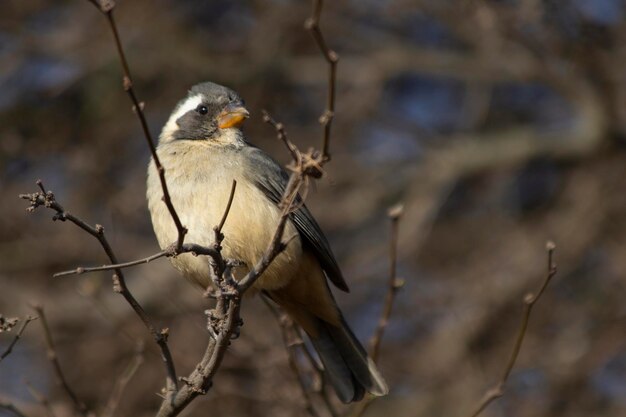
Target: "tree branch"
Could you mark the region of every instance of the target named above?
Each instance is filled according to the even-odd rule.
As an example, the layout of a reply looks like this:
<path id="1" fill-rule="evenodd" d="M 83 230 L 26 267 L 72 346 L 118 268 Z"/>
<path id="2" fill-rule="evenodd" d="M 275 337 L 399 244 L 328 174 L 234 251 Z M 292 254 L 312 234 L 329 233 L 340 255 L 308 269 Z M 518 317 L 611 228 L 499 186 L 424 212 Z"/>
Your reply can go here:
<path id="1" fill-rule="evenodd" d="M 319 25 L 323 4 L 323 0 L 313 0 L 313 6 L 312 15 L 306 20 L 304 25 L 306 29 L 310 31 L 317 44 L 320 51 L 329 65 L 328 78 L 328 88 L 326 109 L 319 119 L 324 128 L 322 150 L 322 156 L 325 161 L 330 160 L 331 156 L 329 151 L 331 127 L 335 112 L 336 82 L 336 69 L 339 59 L 339 55 L 333 50 L 328 47 Z"/>
<path id="2" fill-rule="evenodd" d="M 53 366 L 54 372 L 58 383 L 63 389 L 71 401 L 76 412 L 86 417 L 91 415 L 91 414 L 88 408 L 78 397 L 69 384 L 65 376 L 57 355 L 51 331 L 45 315 L 43 307 L 36 305 L 32 307 L 37 313 L 43 327 L 47 350 L 47 356 Z"/>
<path id="3" fill-rule="evenodd" d="M 471 417 L 477 417 L 492 402 L 503 395 L 505 385 L 518 357 L 526 332 L 533 307 L 544 292 L 552 278 L 556 275 L 557 271 L 556 265 L 553 261 L 553 257 L 556 246 L 553 242 L 547 242 L 546 249 L 548 254 L 547 273 L 537 293 L 528 293 L 523 297 L 524 308 L 522 319 L 516 340 L 507 363 L 500 379 L 493 387 L 486 392 L 476 409 L 471 415 Z"/>
<path id="4" fill-rule="evenodd" d="M 180 249 L 183 243 L 188 230 L 182 223 L 176 210 L 172 202 L 165 177 L 165 169 L 161 163 L 156 150 L 155 142 L 152 137 L 143 111 L 144 103 L 139 101 L 135 92 L 130 70 L 121 41 L 113 13 L 115 6 L 115 0 L 88 0 L 93 4 L 104 14 L 106 18 L 115 41 L 116 48 L 122 68 L 123 74 L 123 87 L 133 104 L 133 109 L 139 120 L 148 146 L 155 164 L 159 177 L 163 193 L 163 202 L 165 203 L 175 225 L 178 233 L 176 249 Z"/>
<path id="5" fill-rule="evenodd" d="M 116 382 L 105 407 L 101 414 L 101 417 L 112 417 L 114 416 L 126 388 L 130 381 L 144 361 L 144 349 L 142 344 L 139 344 L 133 357 Z"/>
<path id="6" fill-rule="evenodd" d="M 7 348 L 0 356 L 0 362 L 6 358 L 12 351 L 14 347 L 21 337 L 26 328 L 30 322 L 35 320 L 39 317 L 33 316 L 27 316 L 14 338 Z"/>
<path id="7" fill-rule="evenodd" d="M 31 205 L 26 209 L 30 212 L 34 212 L 38 208 L 43 206 L 56 212 L 52 220 L 70 221 L 89 234 L 96 238 L 113 264 L 118 264 L 117 258 L 104 234 L 104 227 L 100 225 L 91 226 L 88 223 L 66 211 L 56 200 L 54 195 L 51 191 L 47 191 L 39 179 L 36 183 L 40 189 L 39 192 L 28 194 L 22 194 L 18 197 L 29 201 Z M 114 291 L 122 295 L 130 305 L 142 321 L 151 334 L 161 351 L 161 355 L 167 371 L 166 388 L 168 393 L 172 393 L 176 391 L 177 387 L 175 369 L 171 354 L 167 345 L 168 329 L 163 329 L 158 332 L 145 311 L 131 293 L 127 286 L 123 272 L 121 268 L 114 268 L 115 272 L 113 275 L 113 287 Z"/>
<path id="8" fill-rule="evenodd" d="M 305 377 L 302 373 L 297 361 L 297 346 L 303 345 L 303 342 L 295 327 L 296 325 L 286 313 L 273 304 L 267 296 L 262 295 L 262 299 L 275 318 L 279 325 L 284 346 L 288 356 L 288 362 L 291 369 L 295 376 L 304 400 L 304 405 L 308 414 L 313 417 L 321 417 L 313 405 L 311 395 L 306 386 Z"/>
<path id="9" fill-rule="evenodd" d="M 403 212 L 403 206 L 400 204 L 389 209 L 388 216 L 391 221 L 390 254 L 389 255 L 390 267 L 387 290 L 383 309 L 376 329 L 370 340 L 370 353 L 374 362 L 378 361 L 381 342 L 385 330 L 388 324 L 397 291 L 403 286 L 404 282 L 397 278 L 397 257 L 398 235 L 399 220 Z"/>

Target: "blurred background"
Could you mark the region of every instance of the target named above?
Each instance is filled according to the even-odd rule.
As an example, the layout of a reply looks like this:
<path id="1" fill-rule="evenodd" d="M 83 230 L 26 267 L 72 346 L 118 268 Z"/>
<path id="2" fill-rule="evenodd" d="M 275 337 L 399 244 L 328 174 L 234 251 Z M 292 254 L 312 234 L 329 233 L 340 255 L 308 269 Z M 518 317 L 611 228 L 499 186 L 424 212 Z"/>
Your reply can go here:
<path id="1" fill-rule="evenodd" d="M 500 376 L 518 330 L 524 293 L 537 288 L 546 273 L 545 241 L 556 242 L 559 272 L 534 311 L 523 348 L 504 395 L 485 412 L 485 416 L 626 416 L 626 3 L 622 0 L 386 0 L 349 0 L 325 4 L 320 24 L 330 46 L 339 52 L 337 104 L 327 174 L 309 194 L 308 205 L 328 236 L 353 292 L 335 294 L 361 341 L 369 339 L 382 308 L 388 270 L 389 206 L 401 201 L 406 207 L 400 230 L 399 275 L 404 279 L 382 347 L 380 366 L 391 387 L 390 395 L 373 403 L 367 416 L 468 416 L 485 392 Z M 51 221 L 51 212 L 26 213 L 18 194 L 37 191 L 34 182 L 39 177 L 67 209 L 91 223 L 103 224 L 121 261 L 135 259 L 157 251 L 144 196 L 148 149 L 121 83 L 121 70 L 106 21 L 88 1 L 4 0 L 0 20 L 0 314 L 22 317 L 32 313 L 30 302 L 44 305 L 67 377 L 82 400 L 98 411 L 106 402 L 116 380 L 131 359 L 138 341 L 145 341 L 145 359 L 122 398 L 117 416 L 151 416 L 158 406 L 165 372 L 147 331 L 122 298 L 112 292 L 109 273 L 52 279 L 52 272 L 106 262 L 98 243 L 72 225 Z M 192 84 L 210 79 L 239 91 L 253 114 L 245 129 L 249 139 L 285 164 L 290 158 L 260 114 L 264 108 L 285 124 L 290 139 L 303 149 L 320 144 L 321 130 L 317 120 L 325 105 L 328 68 L 302 23 L 310 15 L 311 3 L 302 0 L 244 1 L 120 1 L 115 13 L 138 93 L 155 137 L 176 103 Z M 232 344 L 210 394 L 195 401 L 184 416 L 304 416 L 302 397 L 289 367 L 276 321 L 261 301 L 252 298 L 244 303 L 242 337 Z M 130 288 L 158 325 L 170 328 L 170 345 L 180 374 L 187 374 L 199 360 L 207 341 L 203 311 L 208 304 L 195 289 L 183 282 L 166 259 L 126 271 Z M 46 414 L 26 390 L 25 379 L 49 399 L 58 417 L 72 414 L 65 394 L 56 386 L 39 322 L 33 322 L 11 355 L 0 363 L 0 399 L 12 402 L 33 417 Z M 16 331 L 0 334 L 2 352 Z"/>

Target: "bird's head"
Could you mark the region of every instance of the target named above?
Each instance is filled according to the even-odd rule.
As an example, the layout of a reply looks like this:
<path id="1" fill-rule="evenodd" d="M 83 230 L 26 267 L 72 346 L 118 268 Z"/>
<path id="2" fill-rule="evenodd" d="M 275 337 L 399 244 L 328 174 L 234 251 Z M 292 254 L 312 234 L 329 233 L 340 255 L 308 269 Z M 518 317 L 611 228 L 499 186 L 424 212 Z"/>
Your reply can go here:
<path id="1" fill-rule="evenodd" d="M 233 133 L 238 133 L 245 119 L 249 117 L 249 113 L 239 95 L 229 88 L 210 82 L 205 82 L 193 86 L 186 97 L 178 103 L 168 121 L 164 127 L 161 136 L 161 142 L 180 140 L 219 140 L 226 132 L 229 137 Z"/>

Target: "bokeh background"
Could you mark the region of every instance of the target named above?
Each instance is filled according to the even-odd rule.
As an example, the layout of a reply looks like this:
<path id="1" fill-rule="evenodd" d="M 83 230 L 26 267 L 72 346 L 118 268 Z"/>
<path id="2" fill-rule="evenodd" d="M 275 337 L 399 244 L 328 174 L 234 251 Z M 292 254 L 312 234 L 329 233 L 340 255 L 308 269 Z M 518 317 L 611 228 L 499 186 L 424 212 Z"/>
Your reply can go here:
<path id="1" fill-rule="evenodd" d="M 400 232 L 399 274 L 407 282 L 398 297 L 382 347 L 381 368 L 392 388 L 390 395 L 373 403 L 366 416 L 468 416 L 484 393 L 500 376 L 517 332 L 525 293 L 538 287 L 546 272 L 545 241 L 556 241 L 559 273 L 535 309 L 521 354 L 503 396 L 485 412 L 486 416 L 626 416 L 626 5 L 623 0 L 384 0 L 349 0 L 325 4 L 321 26 L 330 45 L 339 53 L 337 107 L 328 172 L 309 195 L 308 204 L 327 234 L 351 287 L 351 295 L 336 294 L 349 321 L 364 342 L 371 335 L 381 310 L 387 280 L 389 225 L 387 207 L 401 201 L 406 206 Z M 122 298 L 112 292 L 108 273 L 53 279 L 51 273 L 77 266 L 101 264 L 106 260 L 95 241 L 72 225 L 51 221 L 51 212 L 26 213 L 18 194 L 35 191 L 34 181 L 40 177 L 68 209 L 92 223 L 103 223 L 119 257 L 127 261 L 157 251 L 144 198 L 148 150 L 121 84 L 120 67 L 105 19 L 86 1 L 3 0 L 0 17 L 0 314 L 23 317 L 32 312 L 28 304 L 39 301 L 46 309 L 64 369 L 80 398 L 96 411 L 106 403 L 115 380 L 132 357 L 138 340 L 146 343 L 145 361 L 124 393 L 117 416 L 150 416 L 158 405 L 165 374 L 150 337 Z M 290 139 L 303 148 L 320 145 L 321 131 L 317 119 L 324 108 L 328 70 L 303 22 L 311 12 L 308 1 L 140 0 L 119 2 L 116 14 L 140 99 L 144 101 L 151 132 L 156 136 L 176 102 L 198 81 L 212 80 L 229 86 L 241 93 L 253 115 L 245 130 L 250 140 L 286 164 L 290 158 L 260 115 L 264 108 L 285 124 Z M 246 300 L 242 336 L 231 347 L 210 394 L 195 401 L 184 416 L 303 416 L 302 399 L 289 367 L 275 320 L 259 299 Z M 191 371 L 207 340 L 203 312 L 208 302 L 179 278 L 166 259 L 127 271 L 130 288 L 157 323 L 170 329 L 170 344 L 180 374 Z M 34 417 L 45 413 L 24 387 L 27 379 L 50 400 L 58 417 L 72 415 L 64 394 L 56 385 L 46 355 L 40 323 L 33 322 L 12 354 L 0 364 L 0 399 L 12 402 Z M 0 334 L 1 352 L 14 333 Z"/>

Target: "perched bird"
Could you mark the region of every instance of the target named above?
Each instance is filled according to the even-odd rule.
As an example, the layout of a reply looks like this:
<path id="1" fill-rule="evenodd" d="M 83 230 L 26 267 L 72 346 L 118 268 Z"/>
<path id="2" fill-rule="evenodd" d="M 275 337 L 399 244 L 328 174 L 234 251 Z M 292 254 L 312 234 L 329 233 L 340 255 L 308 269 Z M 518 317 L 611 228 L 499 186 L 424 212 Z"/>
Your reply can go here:
<path id="1" fill-rule="evenodd" d="M 243 262 L 236 274 L 241 277 L 261 259 L 276 229 L 281 213 L 278 205 L 289 177 L 278 163 L 260 149 L 247 142 L 241 130 L 242 123 L 249 115 L 241 98 L 231 89 L 209 82 L 194 85 L 185 98 L 178 103 L 160 135 L 157 153 L 164 167 L 172 201 L 183 223 L 188 229 L 187 241 L 207 246 L 214 241 L 213 229 L 220 221 L 228 201 L 233 180 L 237 181 L 236 193 L 224 227 L 223 256 Z M 290 216 L 283 236 L 296 236 L 258 279 L 252 289 L 266 294 L 286 311 L 307 333 L 321 360 L 328 380 L 343 403 L 361 400 L 366 391 L 379 397 L 388 393 L 388 387 L 376 367 L 345 321 L 330 291 L 327 278 L 337 287 L 346 292 L 348 288 L 325 236 L 307 208 L 302 206 Z M 147 197 L 153 225 L 160 247 L 165 248 L 177 239 L 177 230 L 162 199 L 162 190 L 153 160 L 148 166 Z M 172 264 L 189 280 L 205 289 L 211 284 L 209 265 L 205 257 L 183 254 L 171 259 Z"/>

